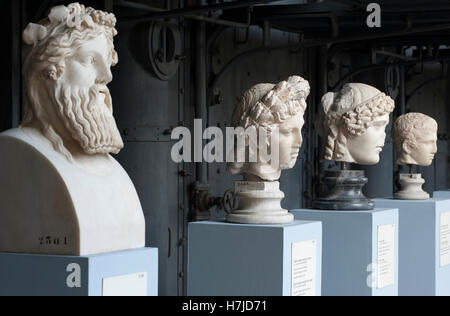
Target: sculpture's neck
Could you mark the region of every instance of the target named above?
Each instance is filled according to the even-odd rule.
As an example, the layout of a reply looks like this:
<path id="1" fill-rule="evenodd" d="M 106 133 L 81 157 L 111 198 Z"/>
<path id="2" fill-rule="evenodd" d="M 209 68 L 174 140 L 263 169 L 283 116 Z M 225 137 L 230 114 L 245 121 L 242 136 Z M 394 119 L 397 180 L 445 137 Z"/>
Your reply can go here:
<path id="1" fill-rule="evenodd" d="M 281 170 L 273 168 L 270 164 L 264 163 L 247 163 L 243 169 L 242 172 L 246 181 L 265 182 L 278 181 L 281 175 Z"/>
<path id="2" fill-rule="evenodd" d="M 72 155 L 72 159 L 71 163 L 88 172 L 99 175 L 107 175 L 111 173 L 114 167 L 113 164 L 114 162 L 109 155 L 105 154 L 87 155 L 82 149 L 77 142 L 68 142 L 64 141 L 64 148 Z M 56 149 L 54 144 L 43 134 L 41 128 L 33 127 L 33 124 L 27 124 L 27 126 L 21 128 L 23 132 L 41 146 L 45 151 L 52 152 L 56 152 L 60 155 L 62 159 L 67 160 L 67 157 Z"/>
<path id="3" fill-rule="evenodd" d="M 357 163 L 353 157 L 351 155 L 347 148 L 345 148 L 345 151 L 342 157 L 334 157 L 335 159 L 333 160 L 337 162 L 352 163 Z"/>
<path id="4" fill-rule="evenodd" d="M 412 159 L 409 155 L 400 155 L 397 159 L 397 164 L 400 165 L 417 165 L 417 162 Z"/>

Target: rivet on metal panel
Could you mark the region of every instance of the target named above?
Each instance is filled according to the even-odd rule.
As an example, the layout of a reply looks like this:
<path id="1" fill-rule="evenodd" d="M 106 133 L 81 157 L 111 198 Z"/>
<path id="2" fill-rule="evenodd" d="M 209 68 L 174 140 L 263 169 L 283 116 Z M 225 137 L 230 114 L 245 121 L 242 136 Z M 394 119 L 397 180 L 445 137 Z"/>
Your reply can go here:
<path id="1" fill-rule="evenodd" d="M 165 136 L 170 135 L 171 135 L 173 130 L 173 129 L 171 126 L 169 129 L 165 129 L 163 133 L 163 135 L 167 135 Z"/>
<path id="2" fill-rule="evenodd" d="M 178 247 L 184 246 L 186 245 L 187 239 L 186 237 L 183 237 L 179 240 Z"/>
<path id="3" fill-rule="evenodd" d="M 182 177 L 188 177 L 192 176 L 192 174 L 184 170 L 183 170 L 179 172 L 179 175 Z"/>

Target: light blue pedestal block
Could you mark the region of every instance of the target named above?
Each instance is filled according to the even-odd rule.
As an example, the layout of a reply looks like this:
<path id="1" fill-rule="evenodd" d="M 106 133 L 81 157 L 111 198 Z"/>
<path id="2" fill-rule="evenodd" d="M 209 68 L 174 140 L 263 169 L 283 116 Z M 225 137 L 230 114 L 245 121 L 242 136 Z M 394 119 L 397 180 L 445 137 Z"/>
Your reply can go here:
<path id="1" fill-rule="evenodd" d="M 291 211 L 297 220 L 308 220 L 321 221 L 323 226 L 322 292 L 323 296 L 398 296 L 398 209 L 379 209 L 371 211 L 328 211 L 304 209 Z"/>
<path id="2" fill-rule="evenodd" d="M 81 257 L 68 256 L 15 254 L 0 253 L 0 296 L 103 296 L 104 287 L 104 280 L 109 283 L 107 291 L 114 290 L 124 294 L 136 292 L 136 284 L 141 288 L 140 293 L 145 292 L 145 287 L 148 296 L 158 296 L 158 250 L 154 248 L 144 248 L 142 249 L 132 250 Z M 130 282 L 130 276 L 133 281 Z"/>
<path id="3" fill-rule="evenodd" d="M 450 190 L 448 191 L 435 191 L 433 194 L 433 198 L 438 199 L 450 199 Z"/>
<path id="4" fill-rule="evenodd" d="M 293 296 L 292 289 L 293 259 L 299 258 L 298 254 L 293 256 L 293 248 L 297 249 L 298 245 L 313 245 L 315 254 L 311 256 L 309 252 L 300 255 L 300 259 L 296 262 L 301 264 L 310 261 L 309 271 L 314 270 L 312 277 L 305 281 L 306 287 L 310 286 L 311 292 L 306 294 L 321 296 L 321 278 L 322 228 L 320 222 L 309 222 L 297 221 L 286 225 L 251 225 L 231 224 L 223 222 L 201 222 L 189 224 L 188 261 L 188 296 Z"/>
<path id="5" fill-rule="evenodd" d="M 377 199 L 375 201 L 379 207 L 394 207 L 399 209 L 400 222 L 399 231 L 399 295 L 404 296 L 450 296 L 450 265 L 441 268 L 440 255 L 441 255 L 440 232 L 440 224 L 441 214 L 450 212 L 450 199 L 434 199 L 418 201 L 408 200 Z"/>

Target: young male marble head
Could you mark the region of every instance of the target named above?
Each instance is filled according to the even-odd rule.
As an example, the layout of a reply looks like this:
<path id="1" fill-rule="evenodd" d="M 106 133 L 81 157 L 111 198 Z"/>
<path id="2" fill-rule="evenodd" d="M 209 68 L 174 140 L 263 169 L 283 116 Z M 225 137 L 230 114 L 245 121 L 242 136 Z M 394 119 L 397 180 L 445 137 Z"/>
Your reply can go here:
<path id="1" fill-rule="evenodd" d="M 393 128 L 393 137 L 397 154 L 398 156 L 397 163 L 400 165 L 411 165 L 430 166 L 437 151 L 437 138 L 438 124 L 434 119 L 421 113 L 409 113 L 399 117 L 396 121 Z"/>
<path id="2" fill-rule="evenodd" d="M 40 131 L 52 144 L 55 150 L 71 161 L 73 153 L 80 152 L 87 155 L 100 155 L 119 152 L 124 146 L 113 115 L 111 96 L 106 85 L 112 81 L 111 66 L 117 65 L 118 57 L 114 48 L 113 39 L 117 32 L 115 28 L 116 20 L 115 15 L 82 6 L 78 2 L 65 6 L 59 6 L 52 9 L 48 17 L 37 24 L 29 24 L 22 36 L 29 49 L 24 65 L 24 77 L 27 95 L 25 115 L 21 127 L 31 127 Z"/>
<path id="3" fill-rule="evenodd" d="M 259 142 L 255 153 L 253 153 L 257 158 L 255 162 L 248 161 L 241 163 L 230 163 L 228 167 L 232 174 L 243 174 L 246 179 L 255 179 L 259 181 L 275 181 L 279 179 L 282 171 L 293 168 L 296 163 L 303 140 L 302 135 L 302 128 L 304 124 L 304 114 L 307 107 L 306 100 L 310 93 L 310 86 L 308 81 L 299 76 L 292 76 L 277 84 L 257 84 L 245 92 L 235 109 L 233 117 L 233 126 L 242 127 L 247 130 L 264 130 L 271 141 Z M 278 151 L 279 158 L 276 164 L 264 162 L 261 156 L 262 148 L 265 144 L 271 153 Z M 276 143 L 271 138 L 276 130 L 279 136 Z M 247 141 L 248 151 L 253 150 Z"/>

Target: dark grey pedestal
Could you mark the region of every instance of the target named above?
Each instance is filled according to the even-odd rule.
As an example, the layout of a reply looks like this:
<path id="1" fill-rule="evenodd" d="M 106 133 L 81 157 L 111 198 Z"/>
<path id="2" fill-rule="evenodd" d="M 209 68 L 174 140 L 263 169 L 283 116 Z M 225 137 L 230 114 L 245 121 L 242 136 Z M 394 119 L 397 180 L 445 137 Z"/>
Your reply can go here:
<path id="1" fill-rule="evenodd" d="M 344 210 L 349 211 L 353 210 L 357 211 L 362 210 L 373 210 L 375 207 L 375 203 L 364 196 L 362 189 L 368 180 L 365 176 L 364 171 L 354 170 L 348 170 L 332 171 L 330 170 L 325 172 L 323 181 L 326 187 L 326 192 L 314 201 L 313 206 L 315 209 L 326 210 Z"/>

